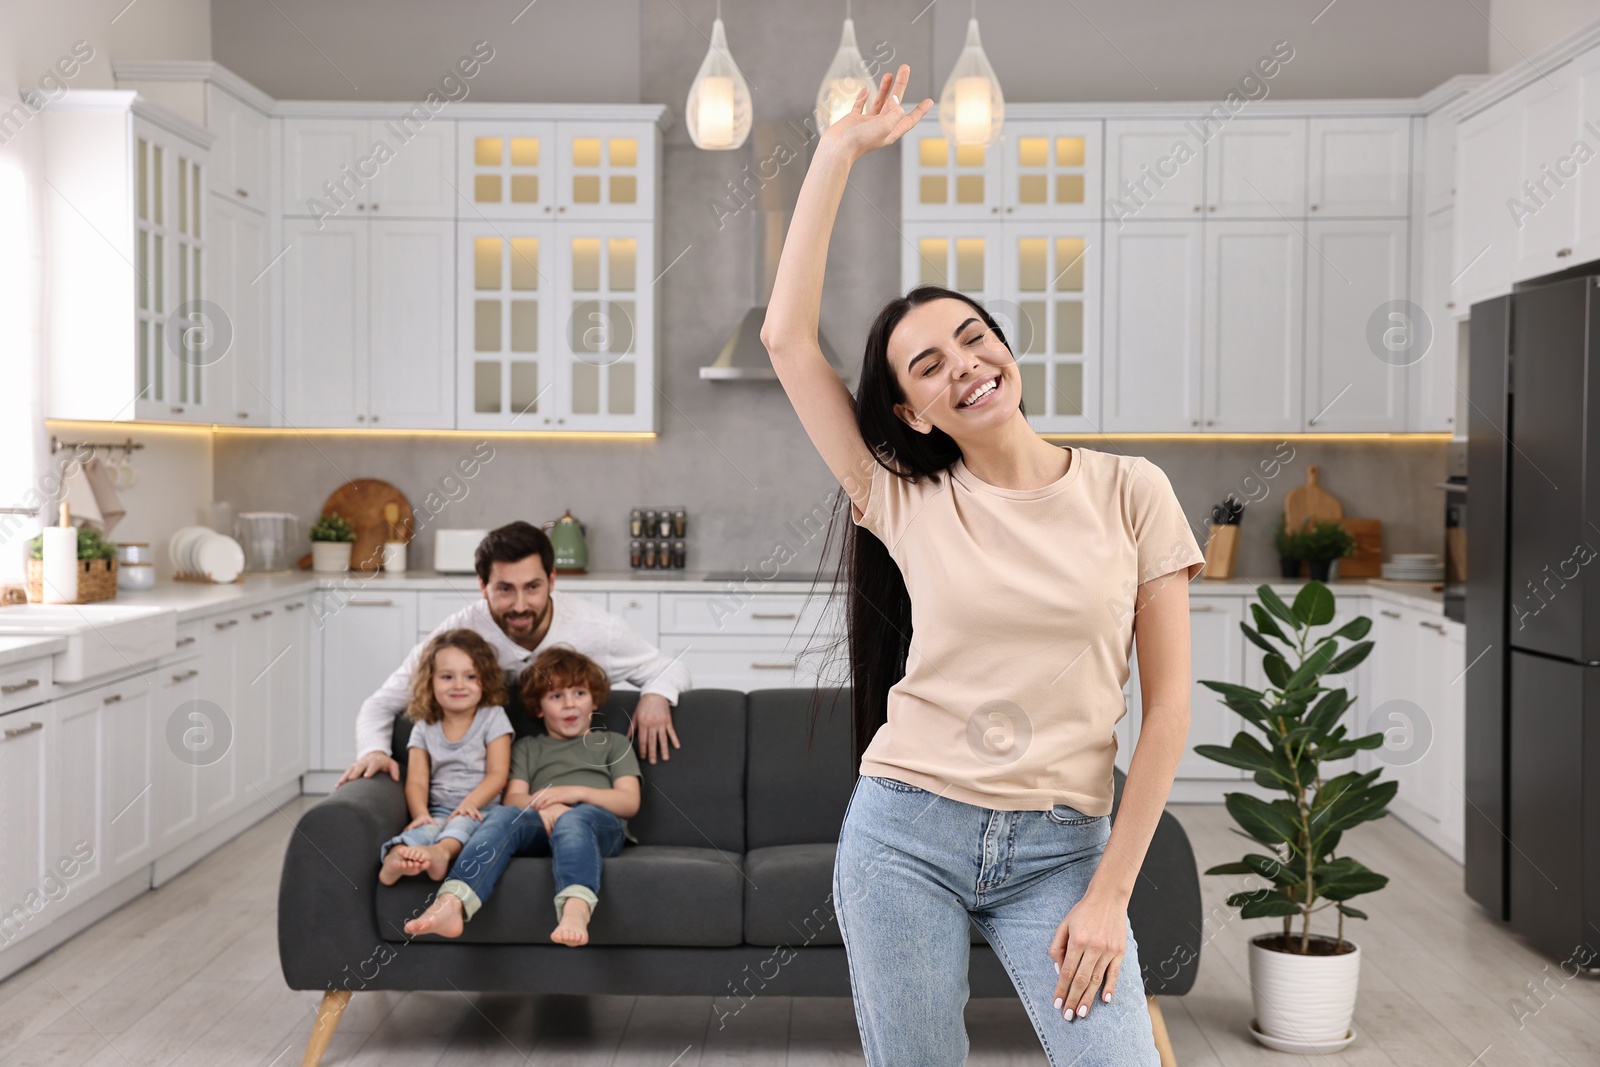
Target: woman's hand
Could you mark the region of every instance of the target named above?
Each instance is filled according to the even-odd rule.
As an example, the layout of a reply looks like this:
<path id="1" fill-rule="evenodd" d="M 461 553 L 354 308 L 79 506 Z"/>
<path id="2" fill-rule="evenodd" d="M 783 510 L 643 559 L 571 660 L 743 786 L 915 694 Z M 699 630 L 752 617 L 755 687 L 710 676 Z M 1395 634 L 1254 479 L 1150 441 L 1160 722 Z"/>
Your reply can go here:
<path id="1" fill-rule="evenodd" d="M 482 821 L 483 817 L 480 810 L 476 805 L 466 801 L 462 801 L 450 814 L 451 819 L 464 816 L 472 819 L 475 821 Z"/>
<path id="2" fill-rule="evenodd" d="M 902 106 L 901 99 L 909 78 L 910 68 L 903 63 L 894 75 L 884 74 L 875 95 L 868 101 L 871 90 L 865 87 L 860 90 L 850 110 L 832 123 L 821 137 L 821 144 L 843 150 L 852 159 L 857 159 L 869 152 L 892 144 L 918 123 L 933 105 L 932 99 L 925 99 L 908 114 Z"/>
<path id="3" fill-rule="evenodd" d="M 425 825 L 431 825 L 437 822 L 430 814 L 425 813 L 416 817 L 405 827 L 405 832 Z"/>
<path id="4" fill-rule="evenodd" d="M 1055 1006 L 1068 1019 L 1085 1016 L 1097 990 L 1104 984 L 1103 1001 L 1111 1001 L 1125 953 L 1127 932 L 1127 900 L 1097 893 L 1091 888 L 1060 924 L 1050 945 L 1049 954 L 1058 967 L 1059 977 L 1055 992 Z"/>
<path id="5" fill-rule="evenodd" d="M 556 803 L 537 809 L 547 835 L 552 832 L 557 820 L 564 814 L 572 809 L 564 804 Z"/>

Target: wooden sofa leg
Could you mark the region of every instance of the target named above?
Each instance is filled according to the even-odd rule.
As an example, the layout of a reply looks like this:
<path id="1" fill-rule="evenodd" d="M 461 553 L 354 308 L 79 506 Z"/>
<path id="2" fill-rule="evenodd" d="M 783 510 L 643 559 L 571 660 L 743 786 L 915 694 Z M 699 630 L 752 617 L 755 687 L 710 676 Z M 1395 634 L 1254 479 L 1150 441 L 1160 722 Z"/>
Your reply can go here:
<path id="1" fill-rule="evenodd" d="M 320 1003 L 301 1067 L 315 1067 L 319 1066 L 352 995 L 348 989 L 326 991 Z"/>
<path id="2" fill-rule="evenodd" d="M 1161 1067 L 1177 1067 L 1177 1063 L 1165 1022 L 1155 995 L 1147 995 L 1148 1010 L 1151 1019 L 1154 1041 L 1159 1054 Z"/>

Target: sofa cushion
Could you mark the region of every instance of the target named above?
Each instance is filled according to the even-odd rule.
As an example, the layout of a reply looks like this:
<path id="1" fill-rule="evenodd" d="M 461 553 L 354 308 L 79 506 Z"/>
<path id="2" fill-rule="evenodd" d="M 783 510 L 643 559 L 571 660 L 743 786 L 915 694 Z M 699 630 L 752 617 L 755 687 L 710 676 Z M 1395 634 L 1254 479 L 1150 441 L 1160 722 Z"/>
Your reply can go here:
<path id="1" fill-rule="evenodd" d="M 591 944 L 649 946 L 732 946 L 741 944 L 744 877 L 738 855 L 705 848 L 642 845 L 625 847 L 621 854 L 604 860 L 599 899 L 589 930 Z M 513 858 L 492 897 L 466 927 L 461 942 L 546 945 L 556 924 L 551 862 L 548 857 Z M 402 931 L 405 922 L 426 908 L 437 886 L 425 877 L 412 877 L 390 887 L 376 887 L 378 926 L 385 940 L 399 942 L 410 940 Z M 444 940 L 431 935 L 420 940 Z"/>
<path id="2" fill-rule="evenodd" d="M 832 895 L 832 880 L 837 844 L 800 844 L 755 849 L 745 855 L 744 908 L 744 938 L 747 943 L 760 946 L 842 945 Z M 972 944 L 986 944 L 985 937 L 975 924 L 968 930 Z"/>
<path id="3" fill-rule="evenodd" d="M 700 689 L 685 691 L 673 711 L 673 725 L 682 747 L 671 750 L 670 758 L 652 765 L 641 760 L 642 792 L 640 813 L 629 820 L 629 828 L 642 844 L 742 851 L 744 847 L 745 694 L 732 690 Z M 608 729 L 626 736 L 639 695 L 637 690 L 615 690 L 596 718 Z M 543 731 L 542 721 L 523 714 L 515 696 L 506 707 L 518 736 Z M 401 716 L 394 727 L 394 748 L 402 767 L 411 724 Z"/>
<path id="4" fill-rule="evenodd" d="M 857 776 L 850 754 L 850 709 L 848 688 L 790 688 L 752 691 L 748 695 L 748 783 L 746 849 L 755 850 L 774 846 L 836 842 Z M 817 717 L 814 735 L 811 731 L 814 702 Z"/>

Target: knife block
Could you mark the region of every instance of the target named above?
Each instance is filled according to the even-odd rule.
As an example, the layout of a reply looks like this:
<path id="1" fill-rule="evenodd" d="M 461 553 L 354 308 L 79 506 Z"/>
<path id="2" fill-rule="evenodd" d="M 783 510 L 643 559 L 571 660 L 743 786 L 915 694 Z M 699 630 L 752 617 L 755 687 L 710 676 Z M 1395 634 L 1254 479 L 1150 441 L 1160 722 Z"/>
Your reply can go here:
<path id="1" fill-rule="evenodd" d="M 1233 578 L 1240 537 L 1240 526 L 1236 524 L 1213 525 L 1209 526 L 1210 533 L 1205 551 L 1206 560 L 1201 576 L 1208 579 L 1225 580 Z"/>

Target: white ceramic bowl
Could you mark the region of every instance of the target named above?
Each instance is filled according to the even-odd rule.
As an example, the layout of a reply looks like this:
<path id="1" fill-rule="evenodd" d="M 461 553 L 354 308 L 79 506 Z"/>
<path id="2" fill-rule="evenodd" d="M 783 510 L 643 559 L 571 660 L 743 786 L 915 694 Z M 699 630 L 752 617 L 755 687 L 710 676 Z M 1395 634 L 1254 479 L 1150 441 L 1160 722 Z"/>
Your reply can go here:
<path id="1" fill-rule="evenodd" d="M 119 589 L 131 591 L 141 591 L 153 588 L 156 582 L 155 570 L 152 563 L 119 563 L 118 568 L 117 584 Z"/>

